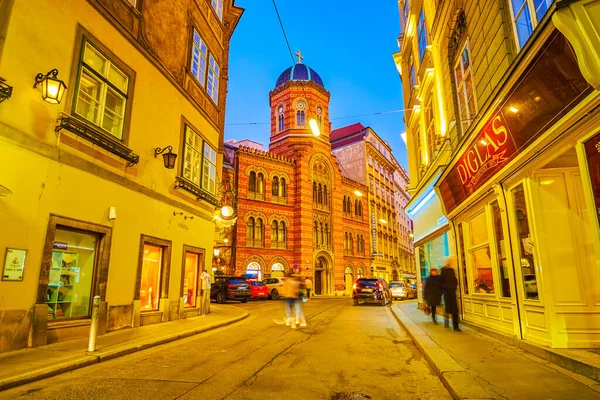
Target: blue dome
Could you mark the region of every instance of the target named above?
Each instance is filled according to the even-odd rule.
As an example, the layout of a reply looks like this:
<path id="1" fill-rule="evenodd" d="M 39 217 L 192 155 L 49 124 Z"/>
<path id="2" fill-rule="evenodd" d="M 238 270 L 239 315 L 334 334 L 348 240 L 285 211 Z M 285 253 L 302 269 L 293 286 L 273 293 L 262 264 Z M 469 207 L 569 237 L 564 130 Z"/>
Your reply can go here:
<path id="1" fill-rule="evenodd" d="M 304 64 L 299 63 L 287 69 L 281 74 L 277 80 L 276 84 L 276 88 L 281 86 L 290 81 L 311 81 L 315 83 L 324 88 L 323 82 L 320 76 L 311 68 Z"/>

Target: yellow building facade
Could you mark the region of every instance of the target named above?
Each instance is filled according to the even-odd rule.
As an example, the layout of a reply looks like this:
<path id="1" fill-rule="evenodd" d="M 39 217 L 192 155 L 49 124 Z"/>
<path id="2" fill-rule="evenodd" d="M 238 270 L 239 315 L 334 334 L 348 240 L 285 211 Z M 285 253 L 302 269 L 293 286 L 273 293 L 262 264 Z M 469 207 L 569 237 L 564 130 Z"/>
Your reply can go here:
<path id="1" fill-rule="evenodd" d="M 223 134 L 229 41 L 243 10 L 228 1 L 177 0 L 169 3 L 134 0 L 98 0 L 58 2 L 1 0 L 0 9 L 0 76 L 4 78 L 3 87 L 12 86 L 10 97 L 4 95 L 0 110 L 0 245 L 4 256 L 0 284 L 0 351 L 36 346 L 88 335 L 93 298 L 99 295 L 100 333 L 199 314 L 199 275 L 203 269 L 210 269 L 213 249 L 214 211 L 219 204 L 218 193 L 223 150 Z M 52 98 L 57 79 L 67 86 L 58 104 Z"/>
<path id="2" fill-rule="evenodd" d="M 400 64 L 406 101 L 412 115 L 407 117 L 407 136 L 411 161 L 411 187 L 428 178 L 430 165 L 421 179 L 419 165 L 432 161 L 422 149 L 431 147 L 430 134 L 420 124 L 428 126 L 429 118 L 415 118 L 416 113 L 428 109 L 428 97 L 419 94 L 423 87 L 432 87 L 434 118 L 448 122 L 436 124 L 434 137 L 447 137 L 438 154 L 442 164 L 427 185 L 434 189 L 424 202 L 413 201 L 408 210 L 426 215 L 421 225 L 415 218 L 415 236 L 434 216 L 430 209 L 440 207 L 448 224 L 444 250 L 428 254 L 418 240 L 415 252 L 421 278 L 445 255 L 456 255 L 463 320 L 497 332 L 551 347 L 600 347 L 600 224 L 600 138 L 598 130 L 600 92 L 598 63 L 600 38 L 594 27 L 600 22 L 599 1 L 524 1 L 518 3 L 498 0 L 457 2 L 409 1 L 400 3 L 401 12 L 409 11 L 403 39 L 412 38 L 418 50 L 425 49 L 424 66 L 430 53 L 433 63 L 429 70 L 432 84 L 428 86 L 428 67 L 423 75 L 417 62 L 415 80 L 411 81 L 411 62 Z"/>

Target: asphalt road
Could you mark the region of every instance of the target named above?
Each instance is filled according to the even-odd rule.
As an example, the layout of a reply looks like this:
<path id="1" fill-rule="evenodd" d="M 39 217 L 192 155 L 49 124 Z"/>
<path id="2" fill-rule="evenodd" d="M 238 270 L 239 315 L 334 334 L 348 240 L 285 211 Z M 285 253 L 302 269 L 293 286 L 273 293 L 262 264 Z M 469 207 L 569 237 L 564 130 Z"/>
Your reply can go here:
<path id="1" fill-rule="evenodd" d="M 373 305 L 353 307 L 350 299 L 312 299 L 304 305 L 309 326 L 295 330 L 272 321 L 283 316 L 283 301 L 265 301 L 231 305 L 251 310 L 251 316 L 237 324 L 50 378 L 0 393 L 0 399 L 204 399 L 347 399 L 341 395 L 347 393 L 364 394 L 373 399 L 445 399 L 451 398 L 422 355 L 395 320 L 388 307 Z M 366 398 L 356 395 L 353 399 Z"/>

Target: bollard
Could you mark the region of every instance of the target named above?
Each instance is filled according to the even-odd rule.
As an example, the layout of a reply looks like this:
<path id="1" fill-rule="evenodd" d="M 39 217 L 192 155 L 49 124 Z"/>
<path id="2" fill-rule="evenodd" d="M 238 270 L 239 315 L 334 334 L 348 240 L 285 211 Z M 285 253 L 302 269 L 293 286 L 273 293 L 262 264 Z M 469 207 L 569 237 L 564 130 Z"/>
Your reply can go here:
<path id="1" fill-rule="evenodd" d="M 100 296 L 94 296 L 93 303 L 90 332 L 88 348 L 88 352 L 94 352 L 96 347 L 96 338 L 98 329 L 99 317 L 99 308 Z"/>

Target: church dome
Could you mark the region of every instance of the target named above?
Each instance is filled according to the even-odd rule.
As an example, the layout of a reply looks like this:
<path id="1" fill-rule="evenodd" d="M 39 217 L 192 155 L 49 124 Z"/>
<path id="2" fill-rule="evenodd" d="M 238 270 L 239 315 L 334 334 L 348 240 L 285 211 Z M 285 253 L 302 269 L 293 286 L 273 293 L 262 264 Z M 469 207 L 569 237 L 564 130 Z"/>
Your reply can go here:
<path id="1" fill-rule="evenodd" d="M 277 80 L 276 84 L 276 88 L 281 86 L 290 81 L 311 81 L 324 88 L 323 82 L 320 76 L 312 69 L 305 64 L 299 63 L 287 69 L 281 74 Z"/>

